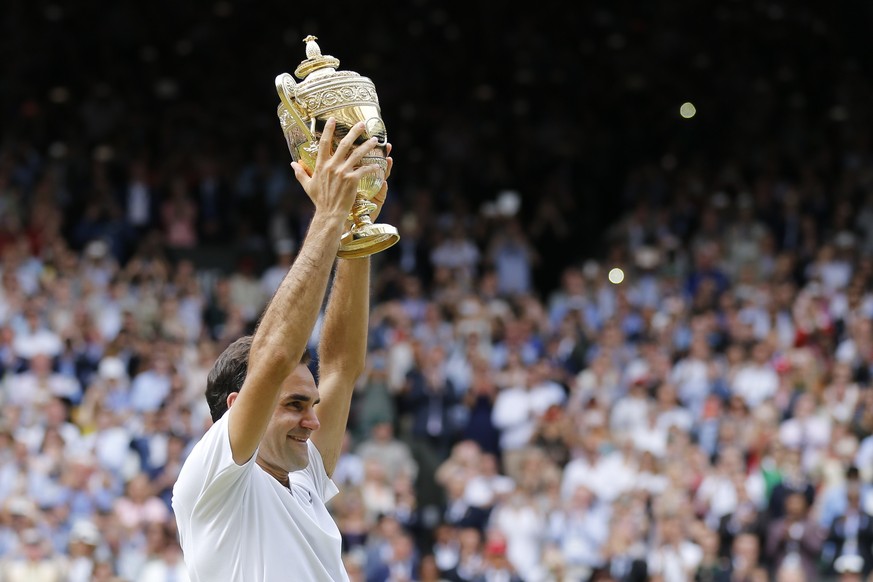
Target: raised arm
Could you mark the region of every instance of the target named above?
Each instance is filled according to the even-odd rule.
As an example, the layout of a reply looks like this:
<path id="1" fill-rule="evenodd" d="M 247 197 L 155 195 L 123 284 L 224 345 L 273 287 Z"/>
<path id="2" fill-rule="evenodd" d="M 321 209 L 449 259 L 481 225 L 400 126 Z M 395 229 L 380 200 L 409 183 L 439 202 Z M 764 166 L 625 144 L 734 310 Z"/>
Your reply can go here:
<path id="1" fill-rule="evenodd" d="M 321 399 L 318 409 L 320 427 L 311 438 L 321 454 L 327 474 L 332 475 L 338 461 L 349 414 L 352 395 L 356 383 L 366 364 L 368 326 L 370 303 L 370 258 L 338 259 L 337 266 L 326 311 L 319 348 L 319 395 Z M 387 192 L 387 180 L 393 165 L 393 159 L 389 156 L 387 160 L 386 181 L 373 200 L 378 209 L 370 215 L 374 220 L 384 203 Z"/>
<path id="2" fill-rule="evenodd" d="M 315 212 L 299 254 L 264 312 L 253 338 L 248 363 L 248 371 L 242 388 L 235 399 L 229 413 L 229 432 L 234 461 L 241 464 L 249 460 L 257 449 L 276 405 L 281 384 L 299 363 L 322 304 L 328 280 L 346 219 L 351 209 L 359 180 L 374 170 L 373 166 L 360 166 L 363 155 L 375 145 L 375 139 L 353 148 L 354 141 L 363 133 L 363 124 L 357 124 L 339 143 L 335 152 L 331 152 L 336 122 L 332 119 L 327 122 L 320 142 L 317 166 L 311 177 L 299 163 L 292 163 L 295 176 L 315 205 Z"/>

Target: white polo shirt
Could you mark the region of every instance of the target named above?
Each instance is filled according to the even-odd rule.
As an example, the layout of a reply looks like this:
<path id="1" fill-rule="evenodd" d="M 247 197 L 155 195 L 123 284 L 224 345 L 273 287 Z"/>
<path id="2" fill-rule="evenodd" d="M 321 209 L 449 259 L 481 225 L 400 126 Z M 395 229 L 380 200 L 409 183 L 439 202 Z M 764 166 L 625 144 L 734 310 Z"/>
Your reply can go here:
<path id="1" fill-rule="evenodd" d="M 315 581 L 349 581 L 348 576 L 342 563 L 340 531 L 324 504 L 339 492 L 326 473 L 320 454 L 313 443 L 308 441 L 309 463 L 308 468 L 290 473 L 290 489 L 283 486 L 255 463 L 256 454 L 244 465 L 237 465 L 232 458 L 226 412 L 198 442 L 185 462 L 173 490 L 172 504 L 176 519 L 185 560 L 192 582 L 284 582 L 288 580 Z"/>

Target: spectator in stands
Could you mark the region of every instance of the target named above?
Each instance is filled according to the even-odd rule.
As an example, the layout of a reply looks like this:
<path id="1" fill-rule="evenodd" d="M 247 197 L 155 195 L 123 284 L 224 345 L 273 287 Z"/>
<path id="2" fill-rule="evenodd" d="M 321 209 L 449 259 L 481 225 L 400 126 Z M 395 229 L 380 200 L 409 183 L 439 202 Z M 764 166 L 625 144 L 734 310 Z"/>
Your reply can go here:
<path id="1" fill-rule="evenodd" d="M 166 505 L 156 496 L 147 474 L 143 473 L 138 473 L 126 483 L 125 494 L 116 501 L 114 510 L 122 526 L 130 530 L 137 530 L 142 526 L 149 523 L 162 524 L 169 515 Z"/>
<path id="2" fill-rule="evenodd" d="M 170 580 L 181 582 L 186 582 L 190 580 L 188 571 L 183 560 L 183 555 L 175 532 L 162 524 L 159 524 L 150 529 L 156 537 L 163 536 L 162 541 L 154 542 L 158 544 L 157 551 L 150 555 L 140 569 L 136 579 L 137 582 L 163 582 Z"/>
<path id="3" fill-rule="evenodd" d="M 32 353 L 29 359 L 29 369 L 18 374 L 10 376 L 7 382 L 7 392 L 9 403 L 29 408 L 43 405 L 53 398 L 64 398 L 76 403 L 81 399 L 82 393 L 81 387 L 76 379 L 53 371 L 52 356 L 48 353 L 44 352 Z"/>
<path id="4" fill-rule="evenodd" d="M 417 353 L 416 364 L 408 374 L 406 387 L 403 394 L 403 408 L 409 411 L 412 418 L 411 435 L 430 450 L 432 455 L 442 460 L 448 456 L 451 447 L 458 435 L 458 403 L 460 395 L 451 381 L 446 376 L 446 360 L 445 350 L 440 346 L 422 347 Z"/>
<path id="5" fill-rule="evenodd" d="M 67 552 L 69 556 L 69 582 L 92 582 L 96 568 L 97 556 L 97 551 L 101 543 L 101 535 L 94 522 L 82 520 L 75 523 L 70 532 Z"/>
<path id="6" fill-rule="evenodd" d="M 383 421 L 372 427 L 369 437 L 360 443 L 355 449 L 355 453 L 365 463 L 372 461 L 382 467 L 387 479 L 392 481 L 402 474 L 414 479 L 418 471 L 418 464 L 414 457 L 408 444 L 395 437 L 391 422 Z"/>
<path id="7" fill-rule="evenodd" d="M 785 515 L 772 520 L 767 528 L 765 550 L 767 558 L 771 561 L 771 569 L 775 573 L 787 566 L 799 566 L 807 580 L 815 580 L 818 570 L 818 562 L 825 537 L 825 533 L 815 521 L 809 511 L 809 503 L 803 491 L 790 491 L 785 498 Z"/>
<path id="8" fill-rule="evenodd" d="M 483 533 L 481 529 L 474 527 L 462 527 L 457 530 L 457 535 L 459 548 L 457 562 L 453 567 L 443 572 L 445 577 L 453 582 L 472 582 L 480 576 L 484 570 L 485 557 L 483 551 Z"/>
<path id="9" fill-rule="evenodd" d="M 764 582 L 769 579 L 769 574 L 761 564 L 760 539 L 754 532 L 740 532 L 733 540 L 730 551 L 729 562 L 730 581 Z"/>
<path id="10" fill-rule="evenodd" d="M 171 249 L 190 249 L 196 246 L 198 241 L 197 235 L 198 211 L 196 202 L 189 196 L 188 187 L 183 177 L 175 176 L 170 179 L 167 187 L 168 193 L 161 203 L 160 210 L 160 223 L 165 235 L 166 246 Z"/>
<path id="11" fill-rule="evenodd" d="M 854 557 L 859 558 L 862 564 L 860 573 L 866 578 L 873 570 L 873 516 L 862 504 L 862 490 L 860 482 L 855 478 L 846 483 L 846 505 L 844 510 L 831 521 L 825 541 L 826 550 L 822 558 L 830 564 L 826 567 L 833 573 L 838 572 L 837 566 L 840 561 L 844 562 Z"/>
<path id="12" fill-rule="evenodd" d="M 656 518 L 656 539 L 647 558 L 647 571 L 650 575 L 658 578 L 666 582 L 678 582 L 685 580 L 692 579 L 703 559 L 703 551 L 700 546 L 688 537 L 687 526 L 683 522 L 684 517 L 671 513 L 667 513 Z"/>
<path id="13" fill-rule="evenodd" d="M 290 238 L 283 238 L 278 240 L 274 243 L 273 252 L 275 257 L 273 264 L 264 269 L 260 276 L 260 280 L 262 297 L 268 300 L 273 296 L 291 265 L 296 251 L 296 243 L 294 239 Z"/>
<path id="14" fill-rule="evenodd" d="M 152 348 L 150 356 L 144 363 L 143 367 L 132 378 L 130 389 L 131 406 L 139 413 L 147 413 L 157 411 L 170 393 L 172 375 L 174 364 L 170 360 L 163 346 L 156 345 Z"/>
<path id="15" fill-rule="evenodd" d="M 550 540 L 559 547 L 565 566 L 573 570 L 592 571 L 602 565 L 610 530 L 609 524 L 611 513 L 610 505 L 597 499 L 583 484 L 575 489 L 570 498 L 565 500 L 561 507 L 548 515 L 547 531 Z"/>
<path id="16" fill-rule="evenodd" d="M 750 408 L 755 408 L 776 394 L 779 382 L 778 377 L 770 362 L 771 352 L 767 344 L 762 341 L 758 341 L 749 350 L 747 356 L 732 379 L 730 388 L 732 393 L 740 396 Z"/>
<path id="17" fill-rule="evenodd" d="M 779 436 L 786 447 L 800 450 L 802 454 L 802 461 L 805 471 L 809 472 L 820 463 L 821 457 L 831 438 L 831 421 L 819 408 L 816 404 L 815 396 L 809 393 L 801 393 L 795 398 L 792 416 L 780 425 Z"/>
<path id="18" fill-rule="evenodd" d="M 0 572 L 4 581 L 15 582 L 61 582 L 64 578 L 66 571 L 66 561 L 60 556 L 56 554 L 41 532 L 34 528 L 25 530 L 20 534 L 20 553 L 15 557 L 7 556 L 0 563 Z"/>
<path id="19" fill-rule="evenodd" d="M 500 431 L 493 423 L 493 410 L 498 391 L 493 375 L 484 359 L 478 358 L 472 362 L 473 372 L 470 388 L 464 396 L 464 402 L 467 409 L 467 421 L 461 432 L 460 440 L 469 440 L 475 442 L 483 452 L 495 455 L 498 459 L 502 459 L 500 444 Z"/>
<path id="20" fill-rule="evenodd" d="M 418 579 L 419 565 L 420 559 L 414 545 L 413 539 L 408 533 L 401 531 L 392 539 L 386 553 L 378 563 L 368 564 L 367 582 L 396 581 L 411 581 Z"/>
<path id="21" fill-rule="evenodd" d="M 481 575 L 479 579 L 483 580 L 498 579 L 510 582 L 522 582 L 525 578 L 521 575 L 511 559 L 509 553 L 509 542 L 500 530 L 489 530 L 486 534 L 484 550 L 484 562 Z"/>
<path id="22" fill-rule="evenodd" d="M 540 259 L 539 254 L 530 241 L 518 216 L 509 216 L 500 221 L 496 227 L 496 231 L 489 241 L 489 247 L 486 251 L 486 259 L 494 268 L 497 280 L 497 290 L 500 296 L 509 297 L 527 294 L 533 292 L 533 273 Z"/>
<path id="23" fill-rule="evenodd" d="M 546 371 L 548 365 L 544 362 L 539 362 L 523 372 L 515 383 L 506 385 L 499 390 L 492 411 L 492 422 L 501 433 L 500 445 L 506 474 L 516 479 L 520 477 L 518 466 L 525 449 L 532 440 L 539 419 L 551 405 L 563 405 L 566 401 L 567 395 L 563 387 L 548 378 Z"/>
<path id="24" fill-rule="evenodd" d="M 461 283 L 463 289 L 468 289 L 473 285 L 474 279 L 479 271 L 479 264 L 481 257 L 481 252 L 462 222 L 456 219 L 442 240 L 433 246 L 430 259 L 435 270 L 445 269 L 453 278 Z"/>

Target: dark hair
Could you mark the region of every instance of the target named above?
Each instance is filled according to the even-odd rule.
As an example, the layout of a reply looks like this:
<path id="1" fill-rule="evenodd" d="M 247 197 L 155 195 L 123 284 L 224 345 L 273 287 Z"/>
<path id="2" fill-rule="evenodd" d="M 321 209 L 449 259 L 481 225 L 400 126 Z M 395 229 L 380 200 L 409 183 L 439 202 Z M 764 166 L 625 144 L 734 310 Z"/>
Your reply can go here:
<path id="1" fill-rule="evenodd" d="M 249 356 L 253 338 L 253 335 L 246 335 L 233 342 L 219 355 L 208 375 L 205 394 L 213 422 L 217 421 L 227 410 L 227 398 L 229 394 L 240 391 L 247 374 Z M 305 349 L 299 363 L 308 364 L 310 360 L 310 353 Z"/>

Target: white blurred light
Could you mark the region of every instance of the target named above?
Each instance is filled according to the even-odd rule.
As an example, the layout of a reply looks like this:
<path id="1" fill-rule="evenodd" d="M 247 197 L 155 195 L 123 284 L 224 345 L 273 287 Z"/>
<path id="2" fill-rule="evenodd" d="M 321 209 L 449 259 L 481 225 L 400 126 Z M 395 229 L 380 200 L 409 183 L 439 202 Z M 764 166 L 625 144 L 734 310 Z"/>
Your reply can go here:
<path id="1" fill-rule="evenodd" d="M 684 119 L 689 119 L 695 116 L 696 112 L 696 107 L 690 102 L 684 102 L 680 107 L 680 114 Z"/>
<path id="2" fill-rule="evenodd" d="M 495 203 L 497 213 L 503 216 L 510 217 L 516 215 L 521 205 L 521 201 L 519 193 L 513 190 L 505 190 L 500 192 Z"/>
<path id="3" fill-rule="evenodd" d="M 617 285 L 623 282 L 624 278 L 624 273 L 622 269 L 617 267 L 614 267 L 609 271 L 608 276 L 608 280 L 612 283 Z"/>

